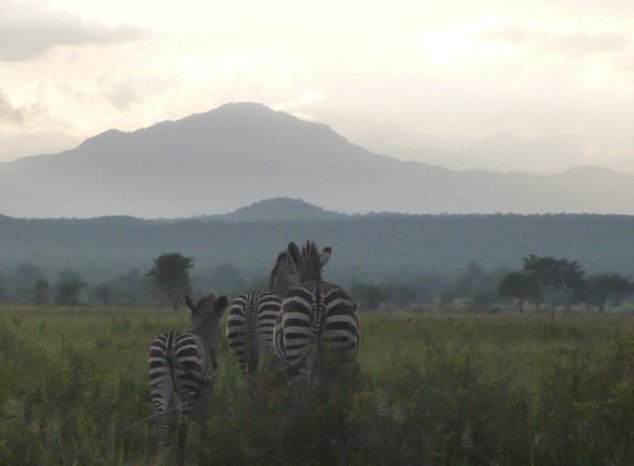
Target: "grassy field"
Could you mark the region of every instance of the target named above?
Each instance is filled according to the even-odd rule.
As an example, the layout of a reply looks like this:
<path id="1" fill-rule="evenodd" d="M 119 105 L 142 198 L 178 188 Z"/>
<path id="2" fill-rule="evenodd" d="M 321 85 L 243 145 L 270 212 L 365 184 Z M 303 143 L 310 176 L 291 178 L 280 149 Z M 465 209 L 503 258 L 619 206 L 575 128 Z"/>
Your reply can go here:
<path id="1" fill-rule="evenodd" d="M 195 422 L 191 426 L 189 459 L 192 464 L 246 465 L 351 465 L 634 465 L 634 317 L 559 317 L 553 322 L 543 316 L 382 314 L 361 314 L 362 343 L 357 366 L 335 381 L 322 383 L 300 401 L 281 375 L 264 376 L 249 398 L 234 358 L 227 351 L 223 340 L 220 345 L 220 372 L 213 388 L 209 437 L 201 444 Z M 114 465 L 171 464 L 175 451 L 167 449 L 161 457 L 154 455 L 152 439 L 153 429 L 146 374 L 148 345 L 156 335 L 172 328 L 187 329 L 186 309 L 176 313 L 143 309 L 111 310 L 0 308 L 0 465 Z"/>

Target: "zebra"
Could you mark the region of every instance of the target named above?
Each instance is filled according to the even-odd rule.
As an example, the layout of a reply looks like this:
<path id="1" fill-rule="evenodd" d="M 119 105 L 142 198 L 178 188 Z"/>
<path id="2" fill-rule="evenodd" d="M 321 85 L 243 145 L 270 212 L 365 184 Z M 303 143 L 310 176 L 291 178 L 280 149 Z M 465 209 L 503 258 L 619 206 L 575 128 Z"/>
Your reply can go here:
<path id="1" fill-rule="evenodd" d="M 289 254 L 295 264 L 298 285 L 290 289 L 283 300 L 282 309 L 276 320 L 274 331 L 274 343 L 277 354 L 290 370 L 292 377 L 310 379 L 314 370 L 324 353 L 332 354 L 350 361 L 357 353 L 360 342 L 360 329 L 358 320 L 355 314 L 357 305 L 344 290 L 337 285 L 322 280 L 321 270 L 330 258 L 332 250 L 329 246 L 319 253 L 316 244 L 308 240 L 300 255 L 294 254 L 291 250 L 293 243 L 289 244 Z"/>
<path id="2" fill-rule="evenodd" d="M 281 297 L 266 291 L 250 291 L 235 298 L 231 304 L 228 313 L 226 335 L 229 344 L 237 358 L 243 377 L 248 380 L 257 370 L 259 361 L 259 356 L 263 351 L 272 346 L 273 327 L 276 319 L 281 309 Z"/>
<path id="3" fill-rule="evenodd" d="M 243 377 L 248 380 L 257 370 L 260 354 L 273 346 L 273 332 L 276 319 L 282 307 L 282 298 L 295 283 L 296 277 L 295 263 L 287 251 L 281 251 L 278 256 L 276 264 L 271 273 L 268 291 L 251 291 L 242 294 L 234 299 L 229 309 L 227 321 L 226 336 L 229 344 L 237 358 Z M 291 252 L 297 257 L 299 251 L 296 246 Z"/>
<path id="4" fill-rule="evenodd" d="M 195 304 L 189 296 L 184 299 L 190 312 L 193 329 L 189 332 L 178 332 L 173 330 L 157 337 L 150 346 L 149 375 L 156 430 L 156 441 L 159 451 L 164 446 L 167 430 L 166 416 L 171 399 L 175 404 L 174 408 L 178 416 L 178 431 L 179 465 L 184 463 L 188 419 L 196 403 L 197 413 L 201 426 L 201 439 L 206 436 L 206 406 L 211 390 L 211 382 L 218 366 L 215 347 L 218 335 L 219 320 L 228 304 L 227 296 L 216 296 L 211 292 Z"/>

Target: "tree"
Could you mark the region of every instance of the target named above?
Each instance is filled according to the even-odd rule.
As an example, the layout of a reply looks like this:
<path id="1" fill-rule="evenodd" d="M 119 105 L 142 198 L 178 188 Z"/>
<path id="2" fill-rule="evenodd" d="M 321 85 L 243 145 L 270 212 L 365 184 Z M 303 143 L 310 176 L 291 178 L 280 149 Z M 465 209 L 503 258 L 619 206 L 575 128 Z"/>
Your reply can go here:
<path id="1" fill-rule="evenodd" d="M 557 306 L 563 302 L 567 302 L 573 293 L 583 288 L 585 271 L 581 267 L 576 261 L 570 261 L 566 259 L 557 259 L 551 256 L 538 257 L 532 254 L 527 258 L 522 259 L 524 262 L 523 271 L 537 283 L 540 289 L 540 295 L 547 299 L 553 313 Z"/>
<path id="2" fill-rule="evenodd" d="M 520 313 L 523 314 L 525 302 L 528 300 L 534 300 L 538 298 L 540 294 L 540 288 L 534 277 L 531 276 L 524 272 L 509 272 L 500 283 L 498 289 L 498 293 L 501 297 L 508 298 L 512 298 L 516 300 Z"/>
<path id="3" fill-rule="evenodd" d="M 379 286 L 373 285 L 355 284 L 351 289 L 352 293 L 360 302 L 362 309 L 369 310 L 375 310 L 379 309 L 381 303 L 385 298 Z"/>
<path id="4" fill-rule="evenodd" d="M 13 290 L 13 294 L 14 298 L 21 302 L 31 302 L 33 289 L 36 282 L 37 282 L 44 277 L 40 268 L 34 265 L 27 263 L 20 263 L 13 272 L 11 278 L 11 282 Z"/>
<path id="5" fill-rule="evenodd" d="M 482 290 L 485 277 L 484 271 L 480 265 L 474 262 L 470 262 L 468 265 L 467 270 L 459 276 L 452 289 L 454 296 L 461 298 L 468 298 L 473 296 L 478 291 Z"/>
<path id="6" fill-rule="evenodd" d="M 78 279 L 62 280 L 56 287 L 55 302 L 60 305 L 73 306 L 80 304 L 80 297 L 82 292 L 86 289 L 87 285 L 82 281 Z"/>
<path id="7" fill-rule="evenodd" d="M 162 254 L 155 259 L 153 268 L 147 272 L 147 276 L 164 292 L 174 310 L 177 309 L 183 298 L 183 296 L 191 292 L 191 285 L 189 271 L 193 266 L 193 258 L 186 257 L 179 253 L 169 253 L 167 254 Z"/>
<path id="8" fill-rule="evenodd" d="M 584 290 L 583 295 L 583 301 L 591 305 L 595 305 L 600 313 L 603 314 L 608 306 L 619 305 L 628 294 L 634 293 L 634 283 L 627 279 L 615 273 L 611 274 L 601 274 L 588 277 L 587 282 L 587 286 Z"/>
<path id="9" fill-rule="evenodd" d="M 40 268 L 34 265 L 26 263 L 20 263 L 13 272 L 12 277 L 12 281 L 16 287 L 25 287 L 29 288 L 38 280 L 43 276 L 42 272 Z"/>
<path id="10" fill-rule="evenodd" d="M 102 283 L 92 288 L 91 293 L 100 303 L 106 306 L 109 306 L 111 301 L 112 289 L 111 285 L 108 283 Z"/>

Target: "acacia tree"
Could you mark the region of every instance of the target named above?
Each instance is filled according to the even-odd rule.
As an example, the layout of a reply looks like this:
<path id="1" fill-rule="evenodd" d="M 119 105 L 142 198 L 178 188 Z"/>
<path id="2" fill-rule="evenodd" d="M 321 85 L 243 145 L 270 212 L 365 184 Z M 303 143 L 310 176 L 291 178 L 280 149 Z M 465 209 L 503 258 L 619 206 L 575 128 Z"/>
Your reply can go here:
<path id="1" fill-rule="evenodd" d="M 164 292 L 174 310 L 176 310 L 181 302 L 184 295 L 191 293 L 191 283 L 189 273 L 189 269 L 193 268 L 193 259 L 185 256 L 179 253 L 169 253 L 167 254 L 162 254 L 155 259 L 153 268 L 147 272 L 147 276 Z"/>
<path id="2" fill-rule="evenodd" d="M 532 254 L 527 258 L 522 259 L 524 262 L 523 271 L 536 282 L 540 290 L 540 294 L 546 299 L 553 313 L 559 304 L 567 301 L 573 293 L 583 288 L 585 283 L 584 278 L 585 272 L 578 263 L 577 261 L 570 261 L 566 259 L 558 259 L 551 256 L 540 257 Z"/>
<path id="3" fill-rule="evenodd" d="M 507 274 L 501 282 L 498 288 L 498 292 L 501 297 L 510 298 L 514 298 L 517 302 L 520 313 L 523 314 L 525 302 L 528 300 L 536 300 L 540 295 L 540 289 L 535 279 L 524 272 L 512 272 Z"/>
<path id="4" fill-rule="evenodd" d="M 627 279 L 615 273 L 609 274 L 601 274 L 588 277 L 587 282 L 587 286 L 583 295 L 585 299 L 582 300 L 591 305 L 595 305 L 600 313 L 603 314 L 608 306 L 620 304 L 627 295 L 634 293 L 634 283 Z"/>

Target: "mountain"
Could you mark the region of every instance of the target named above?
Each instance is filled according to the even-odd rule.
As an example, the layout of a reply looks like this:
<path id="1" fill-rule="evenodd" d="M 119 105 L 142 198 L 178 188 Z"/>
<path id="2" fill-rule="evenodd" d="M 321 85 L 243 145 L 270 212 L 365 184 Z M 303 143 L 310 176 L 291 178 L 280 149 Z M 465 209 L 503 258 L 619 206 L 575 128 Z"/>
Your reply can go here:
<path id="1" fill-rule="evenodd" d="M 260 201 L 226 214 L 218 215 L 197 216 L 196 220 L 209 221 L 238 222 L 281 222 L 296 221 L 319 220 L 330 220 L 347 217 L 345 214 L 329 211 L 317 206 L 308 203 L 300 199 L 278 197 L 274 199 L 268 199 Z"/>
<path id="2" fill-rule="evenodd" d="M 75 149 L 52 155 L 31 157 L 0 165 L 0 214 L 22 217 L 91 217 L 105 215 L 130 215 L 148 218 L 178 218 L 232 211 L 255 200 L 282 197 L 298 198 L 341 212 L 387 211 L 417 213 L 491 213 L 500 212 L 533 213 L 557 212 L 634 213 L 634 176 L 593 167 L 579 167 L 551 176 L 516 173 L 503 174 L 484 171 L 455 171 L 417 162 L 407 162 L 373 153 L 349 142 L 325 125 L 301 120 L 258 104 L 236 103 L 174 121 L 168 121 L 127 133 L 112 129 L 87 140 Z"/>

